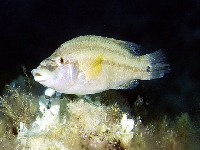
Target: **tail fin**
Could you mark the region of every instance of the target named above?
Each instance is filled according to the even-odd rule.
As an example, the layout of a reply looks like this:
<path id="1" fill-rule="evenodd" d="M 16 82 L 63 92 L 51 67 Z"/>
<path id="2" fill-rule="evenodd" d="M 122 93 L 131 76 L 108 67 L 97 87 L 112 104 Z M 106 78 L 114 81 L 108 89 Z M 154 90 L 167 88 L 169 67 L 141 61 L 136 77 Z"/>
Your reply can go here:
<path id="1" fill-rule="evenodd" d="M 148 53 L 150 60 L 150 66 L 147 67 L 147 72 L 150 72 L 150 79 L 155 79 L 163 77 L 165 73 L 169 73 L 170 71 L 170 69 L 169 64 L 165 63 L 166 59 L 165 54 L 164 56 L 163 50 L 159 50 L 153 53 L 149 54 Z"/>

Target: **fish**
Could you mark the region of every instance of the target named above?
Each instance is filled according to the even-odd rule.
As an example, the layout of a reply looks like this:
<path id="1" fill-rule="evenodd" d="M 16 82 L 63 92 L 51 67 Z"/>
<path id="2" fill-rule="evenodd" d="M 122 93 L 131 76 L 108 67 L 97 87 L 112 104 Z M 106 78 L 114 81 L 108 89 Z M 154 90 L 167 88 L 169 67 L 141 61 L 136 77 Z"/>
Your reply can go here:
<path id="1" fill-rule="evenodd" d="M 99 93 L 111 89 L 131 89 L 137 86 L 140 80 L 149 80 L 153 79 L 162 78 L 165 73 L 169 73 L 169 64 L 166 63 L 166 58 L 162 49 L 149 54 L 141 55 L 139 53 L 141 46 L 133 42 L 118 40 L 111 38 L 93 35 L 86 35 L 74 38 L 64 43 L 59 47 L 55 51 L 51 56 L 43 60 L 35 70 L 34 68 L 31 72 L 33 76 L 35 81 L 41 84 L 46 87 L 54 90 L 60 93 L 82 95 Z"/>

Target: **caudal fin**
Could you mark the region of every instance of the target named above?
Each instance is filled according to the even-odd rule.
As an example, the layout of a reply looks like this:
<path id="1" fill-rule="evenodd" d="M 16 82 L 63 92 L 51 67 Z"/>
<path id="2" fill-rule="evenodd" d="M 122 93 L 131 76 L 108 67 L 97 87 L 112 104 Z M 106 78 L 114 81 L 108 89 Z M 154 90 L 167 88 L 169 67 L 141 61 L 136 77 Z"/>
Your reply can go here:
<path id="1" fill-rule="evenodd" d="M 150 79 L 155 79 L 163 77 L 165 73 L 169 73 L 170 71 L 170 69 L 169 64 L 165 63 L 166 59 L 165 54 L 164 56 L 163 50 L 159 50 L 157 51 L 153 52 L 155 53 L 148 54 L 149 56 L 150 62 L 150 66 L 147 67 L 147 72 L 150 72 Z"/>

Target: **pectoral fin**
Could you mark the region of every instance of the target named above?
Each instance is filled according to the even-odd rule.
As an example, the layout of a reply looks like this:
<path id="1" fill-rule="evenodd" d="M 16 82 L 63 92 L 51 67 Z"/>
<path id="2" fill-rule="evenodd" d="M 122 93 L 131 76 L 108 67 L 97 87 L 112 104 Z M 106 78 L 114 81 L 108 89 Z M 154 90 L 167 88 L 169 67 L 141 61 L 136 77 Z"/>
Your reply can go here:
<path id="1" fill-rule="evenodd" d="M 103 55 L 100 55 L 98 56 L 92 60 L 89 64 L 88 68 L 87 68 L 85 73 L 86 77 L 86 79 L 87 81 L 93 79 L 95 77 L 96 77 L 101 73 L 102 69 Z"/>

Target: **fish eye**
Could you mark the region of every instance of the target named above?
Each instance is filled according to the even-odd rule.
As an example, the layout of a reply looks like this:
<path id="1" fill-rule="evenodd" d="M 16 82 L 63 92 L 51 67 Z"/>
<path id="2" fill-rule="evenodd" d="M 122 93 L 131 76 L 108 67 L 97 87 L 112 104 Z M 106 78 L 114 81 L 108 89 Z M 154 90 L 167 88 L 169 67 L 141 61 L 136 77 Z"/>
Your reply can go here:
<path id="1" fill-rule="evenodd" d="M 61 57 L 60 57 L 59 61 L 62 65 L 64 63 L 64 59 Z"/>

